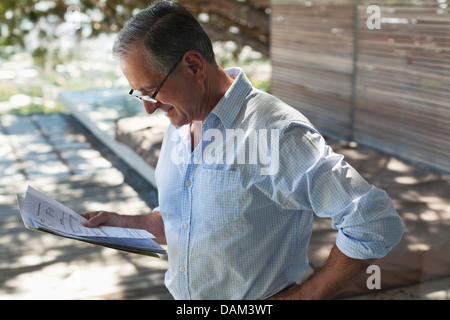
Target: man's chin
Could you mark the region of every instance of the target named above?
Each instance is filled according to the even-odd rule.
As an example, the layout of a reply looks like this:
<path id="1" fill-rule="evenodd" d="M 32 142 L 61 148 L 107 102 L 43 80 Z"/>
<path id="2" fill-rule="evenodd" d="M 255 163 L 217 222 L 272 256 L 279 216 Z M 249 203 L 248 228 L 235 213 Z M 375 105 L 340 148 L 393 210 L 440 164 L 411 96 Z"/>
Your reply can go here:
<path id="1" fill-rule="evenodd" d="M 167 117 L 169 120 L 172 126 L 173 125 L 175 127 L 180 127 L 189 123 L 190 122 L 185 121 L 181 121 L 181 119 L 176 118 L 168 116 Z"/>

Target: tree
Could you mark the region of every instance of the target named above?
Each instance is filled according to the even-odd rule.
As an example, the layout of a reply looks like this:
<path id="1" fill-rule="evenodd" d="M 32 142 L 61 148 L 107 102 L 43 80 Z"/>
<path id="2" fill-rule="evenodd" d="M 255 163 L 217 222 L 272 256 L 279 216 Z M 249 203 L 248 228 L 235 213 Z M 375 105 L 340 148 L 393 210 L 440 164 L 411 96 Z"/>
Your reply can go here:
<path id="1" fill-rule="evenodd" d="M 147 6 L 148 2 L 140 0 L 47 0 L 43 1 L 33 0 L 1 0 L 0 5 L 0 35 L 0 46 L 17 45 L 25 45 L 24 36 L 33 30 L 39 32 L 39 36 L 48 40 L 57 36 L 54 31 L 57 26 L 64 22 L 75 24 L 79 23 L 83 28 L 78 28 L 79 34 L 85 27 L 89 29 L 88 36 L 94 37 L 103 32 L 117 32 L 133 14 Z M 247 45 L 267 56 L 269 55 L 269 32 L 270 0 L 180 0 L 179 2 L 185 5 L 198 17 L 213 41 L 222 40 L 232 40 L 241 45 Z"/>
<path id="2" fill-rule="evenodd" d="M 199 19 L 203 24 L 205 29 L 213 41 L 217 41 L 232 40 L 241 45 L 249 45 L 256 51 L 260 52 L 269 57 L 270 25 L 269 19 L 270 15 L 270 0 L 180 0 L 180 2 L 188 7 Z"/>

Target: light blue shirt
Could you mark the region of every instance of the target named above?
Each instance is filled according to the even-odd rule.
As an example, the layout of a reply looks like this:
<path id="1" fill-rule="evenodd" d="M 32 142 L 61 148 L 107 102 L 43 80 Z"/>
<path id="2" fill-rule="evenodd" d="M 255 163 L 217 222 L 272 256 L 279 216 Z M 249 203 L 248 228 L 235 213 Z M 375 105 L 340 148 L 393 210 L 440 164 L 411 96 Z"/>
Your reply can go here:
<path id="1" fill-rule="evenodd" d="M 159 196 L 159 209 L 163 217 L 167 242 L 169 267 L 165 279 L 166 285 L 175 299 L 264 299 L 278 292 L 301 278 L 308 265 L 307 249 L 312 231 L 313 215 L 332 219 L 332 227 L 337 230 L 337 246 L 347 256 L 359 259 L 380 258 L 399 242 L 403 232 L 403 224 L 386 193 L 369 184 L 338 154 L 334 153 L 319 133 L 301 113 L 274 97 L 253 87 L 241 69 L 234 68 L 226 71 L 236 77 L 232 85 L 202 125 L 202 141 L 192 152 L 189 125 L 176 128 L 170 125 L 165 135 L 156 171 L 156 179 Z"/>

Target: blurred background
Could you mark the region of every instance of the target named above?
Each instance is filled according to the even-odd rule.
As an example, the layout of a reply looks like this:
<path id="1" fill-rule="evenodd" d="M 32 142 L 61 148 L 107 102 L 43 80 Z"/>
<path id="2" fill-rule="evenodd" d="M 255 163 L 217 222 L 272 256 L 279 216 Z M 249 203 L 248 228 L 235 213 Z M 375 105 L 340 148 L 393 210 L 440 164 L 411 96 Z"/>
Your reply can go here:
<path id="1" fill-rule="evenodd" d="M 83 90 L 101 88 L 119 88 L 128 86 L 120 71 L 118 64 L 112 57 L 111 50 L 115 34 L 133 14 L 149 5 L 149 1 L 127 0 L 123 1 L 99 0 L 39 1 L 30 0 L 6 1 L 0 3 L 0 47 L 0 113 L 21 113 L 63 111 L 64 107 L 58 100 L 58 93 L 62 90 Z M 215 48 L 219 62 L 226 67 L 233 65 L 245 65 L 256 86 L 267 90 L 270 86 L 269 31 L 270 1 L 180 1 L 189 7 L 204 24 L 215 43 Z"/>
<path id="2" fill-rule="evenodd" d="M 304 113 L 337 151 L 369 181 L 388 192 L 405 223 L 406 231 L 401 243 L 387 257 L 380 260 L 383 291 L 369 291 L 364 280 L 342 295 L 367 299 L 450 299 L 450 0 L 215 0 L 179 0 L 194 13 L 212 39 L 218 63 L 223 67 L 241 66 L 255 87 L 273 94 Z M 164 289 L 163 276 L 167 264 L 164 259 L 149 263 L 143 258 L 53 239 L 24 229 L 17 212 L 15 197 L 29 182 L 78 211 L 105 209 L 115 210 L 133 208 L 135 214 L 157 205 L 153 174 L 166 124 L 161 114 L 145 115 L 141 103 L 127 96 L 129 86 L 111 52 L 115 35 L 132 15 L 149 5 L 151 1 L 127 0 L 1 0 L 0 7 L 0 256 L 0 298 L 60 298 L 75 299 L 98 298 L 171 298 Z M 334 241 L 335 231 L 330 229 L 329 223 L 317 222 L 309 249 L 311 271 L 318 267 L 326 257 Z"/>

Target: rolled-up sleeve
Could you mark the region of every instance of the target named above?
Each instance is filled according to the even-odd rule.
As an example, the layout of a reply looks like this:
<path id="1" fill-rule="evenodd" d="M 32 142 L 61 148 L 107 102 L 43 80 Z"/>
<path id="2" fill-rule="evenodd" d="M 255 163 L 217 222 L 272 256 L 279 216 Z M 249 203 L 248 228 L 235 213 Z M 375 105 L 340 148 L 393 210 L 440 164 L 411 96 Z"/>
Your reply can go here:
<path id="1" fill-rule="evenodd" d="M 357 259 L 365 259 L 380 258 L 386 255 L 401 239 L 404 227 L 403 223 L 396 211 L 390 198 L 387 193 L 370 184 L 351 166 L 345 161 L 343 156 L 334 152 L 319 133 L 296 127 L 284 136 L 284 144 L 280 150 L 289 150 L 290 157 L 282 157 L 281 166 L 291 166 L 286 171 L 294 175 L 291 162 L 284 159 L 295 158 L 300 165 L 296 165 L 297 177 L 291 181 L 291 187 L 290 200 L 313 211 L 318 216 L 324 218 L 331 218 L 332 227 L 338 231 L 336 244 L 341 251 L 349 257 Z"/>
<path id="2" fill-rule="evenodd" d="M 397 213 L 389 196 L 383 191 L 368 183 L 355 169 L 345 162 L 344 157 L 333 152 L 331 148 L 327 145 L 320 143 L 322 147 L 321 156 L 307 172 L 308 191 L 310 196 L 311 206 L 318 217 L 327 217 L 332 219 L 332 227 L 338 231 L 336 244 L 343 253 L 351 258 L 362 259 L 380 258 L 386 255 L 401 239 L 404 227 L 401 219 Z"/>

